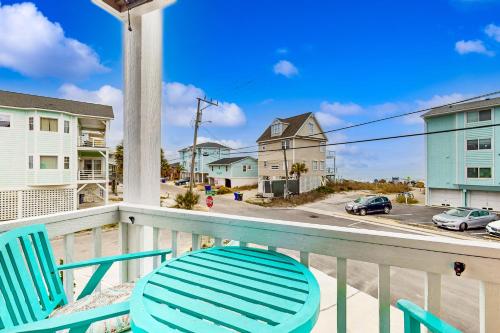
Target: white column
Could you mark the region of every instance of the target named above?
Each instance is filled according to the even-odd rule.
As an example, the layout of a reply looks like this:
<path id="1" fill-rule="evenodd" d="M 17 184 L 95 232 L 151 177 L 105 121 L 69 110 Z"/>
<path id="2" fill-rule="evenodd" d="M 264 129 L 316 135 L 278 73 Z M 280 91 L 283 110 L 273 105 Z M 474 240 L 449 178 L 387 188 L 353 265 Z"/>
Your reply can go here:
<path id="1" fill-rule="evenodd" d="M 132 31 L 128 31 L 126 24 L 124 30 L 124 86 L 125 92 L 124 111 L 124 201 L 127 202 L 160 206 L 160 178 L 161 109 L 162 63 L 162 10 L 158 10 L 139 16 L 131 16 Z M 128 243 L 130 252 L 153 249 L 153 229 L 149 227 L 131 226 L 128 232 Z M 128 270 L 130 279 L 149 272 L 153 267 L 152 258 L 141 261 L 139 266 L 132 262 Z"/>

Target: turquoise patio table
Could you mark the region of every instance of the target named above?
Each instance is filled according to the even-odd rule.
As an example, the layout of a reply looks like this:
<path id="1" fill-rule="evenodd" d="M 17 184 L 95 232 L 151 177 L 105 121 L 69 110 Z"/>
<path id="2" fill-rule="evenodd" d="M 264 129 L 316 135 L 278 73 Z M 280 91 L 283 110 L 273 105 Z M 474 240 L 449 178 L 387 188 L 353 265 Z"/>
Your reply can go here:
<path id="1" fill-rule="evenodd" d="M 319 286 L 315 278 L 307 268 L 295 260 L 278 252 L 245 247 L 217 247 L 191 252 L 166 262 L 150 274 L 140 280 L 134 289 L 130 302 L 130 311 L 133 332 L 201 332 L 205 333 L 218 332 L 311 332 L 319 314 L 320 298 Z"/>

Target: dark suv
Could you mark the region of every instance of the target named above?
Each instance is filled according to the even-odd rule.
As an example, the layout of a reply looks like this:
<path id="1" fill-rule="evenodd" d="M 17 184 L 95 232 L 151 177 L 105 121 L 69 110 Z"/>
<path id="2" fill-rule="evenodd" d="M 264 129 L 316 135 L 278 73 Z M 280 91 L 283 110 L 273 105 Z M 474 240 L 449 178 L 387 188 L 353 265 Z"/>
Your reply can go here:
<path id="1" fill-rule="evenodd" d="M 352 213 L 359 214 L 364 216 L 368 213 L 382 212 L 386 214 L 389 214 L 392 208 L 392 204 L 388 198 L 383 196 L 370 196 L 366 197 L 360 197 L 353 201 L 349 202 L 345 205 L 345 209 L 348 213 Z"/>

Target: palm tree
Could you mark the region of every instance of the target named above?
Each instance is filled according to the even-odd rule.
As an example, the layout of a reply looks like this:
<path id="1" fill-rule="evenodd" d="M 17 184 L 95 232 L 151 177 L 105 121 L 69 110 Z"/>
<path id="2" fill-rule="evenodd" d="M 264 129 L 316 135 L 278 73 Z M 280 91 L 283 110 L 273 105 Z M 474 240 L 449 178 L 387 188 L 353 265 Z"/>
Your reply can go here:
<path id="1" fill-rule="evenodd" d="M 161 153 L 160 157 L 161 161 L 161 177 L 167 177 L 167 176 L 169 173 L 170 169 L 170 165 L 165 157 L 164 151 L 162 147 L 161 149 Z"/>
<path id="2" fill-rule="evenodd" d="M 117 182 L 123 182 L 123 144 L 121 143 L 116 146 L 115 153 L 116 172 L 116 178 Z"/>
<path id="3" fill-rule="evenodd" d="M 296 175 L 297 179 L 300 179 L 300 176 L 303 174 L 308 172 L 308 169 L 305 163 L 298 162 L 293 164 L 290 171 L 290 175 Z"/>

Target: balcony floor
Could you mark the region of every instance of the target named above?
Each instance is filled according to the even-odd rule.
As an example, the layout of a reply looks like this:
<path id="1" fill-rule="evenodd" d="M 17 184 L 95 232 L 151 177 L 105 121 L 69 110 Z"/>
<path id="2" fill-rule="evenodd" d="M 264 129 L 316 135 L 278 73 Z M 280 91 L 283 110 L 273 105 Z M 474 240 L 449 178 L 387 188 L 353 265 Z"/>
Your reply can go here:
<path id="1" fill-rule="evenodd" d="M 376 298 L 348 285 L 347 294 L 347 322 L 348 332 L 378 332 L 378 302 Z M 336 279 L 316 269 L 311 268 L 319 283 L 321 290 L 321 311 L 317 324 L 312 332 L 317 333 L 331 332 L 336 326 Z M 76 235 L 75 246 L 75 261 L 92 258 L 91 248 L 92 236 L 90 232 L 82 232 Z M 116 229 L 103 230 L 102 256 L 118 254 L 118 233 Z M 93 272 L 91 267 L 75 271 L 75 295 L 78 295 Z M 403 332 L 403 319 L 402 312 L 391 306 L 391 332 Z M 114 264 L 101 283 L 103 289 L 119 284 L 118 278 L 119 266 Z M 54 249 L 56 260 L 64 257 L 64 243 L 62 238 L 51 241 Z M 191 246 L 191 238 L 189 234 L 179 237 L 179 248 L 181 252 L 189 250 Z M 168 235 L 161 235 L 162 244 L 169 244 Z"/>

